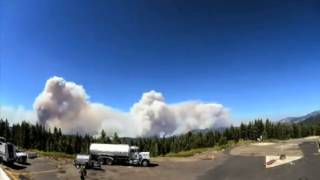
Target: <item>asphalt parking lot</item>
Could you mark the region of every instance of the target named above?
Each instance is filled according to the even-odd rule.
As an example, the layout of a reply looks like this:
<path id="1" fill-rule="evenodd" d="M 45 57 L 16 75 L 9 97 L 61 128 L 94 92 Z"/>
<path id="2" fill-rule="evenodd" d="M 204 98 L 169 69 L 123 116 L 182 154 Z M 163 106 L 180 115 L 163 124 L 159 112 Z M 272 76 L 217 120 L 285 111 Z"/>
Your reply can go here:
<path id="1" fill-rule="evenodd" d="M 247 180 L 251 179 L 268 180 L 318 180 L 320 176 L 320 170 L 319 172 L 320 162 L 320 157 L 317 152 L 318 150 L 315 142 L 305 142 L 299 145 L 302 150 L 305 157 L 291 164 L 287 164 L 272 168 L 267 169 L 263 166 L 265 161 L 264 157 L 244 156 L 233 156 L 228 154 L 229 152 L 224 156 L 218 161 L 224 161 L 220 165 L 210 170 L 204 175 L 201 176 L 197 179 L 202 180 Z"/>
<path id="2" fill-rule="evenodd" d="M 9 174 L 11 178 L 15 179 L 30 180 L 28 179 L 41 180 L 52 180 L 61 179 L 60 177 L 66 172 L 60 168 L 61 164 L 65 163 L 63 159 L 63 161 L 59 161 L 55 160 L 45 157 L 39 157 L 41 158 L 29 159 L 28 158 L 28 162 L 26 164 L 22 164 L 16 163 L 12 165 L 8 166 L 3 166 L 4 170 L 5 168 Z"/>
<path id="3" fill-rule="evenodd" d="M 268 146 L 244 145 L 222 152 L 214 152 L 186 158 L 159 157 L 152 160 L 154 166 L 146 168 L 142 167 L 126 166 L 122 165 L 104 166 L 99 170 L 89 169 L 85 180 L 97 180 L 101 179 L 120 180 L 125 180 L 129 179 L 134 180 L 146 179 L 159 180 L 224 180 L 318 180 L 320 176 L 320 155 L 318 155 L 318 148 L 315 142 L 305 142 L 305 140 L 291 140 L 283 142 L 275 143 Z M 16 164 L 11 168 L 2 166 L 16 177 L 15 179 L 34 180 L 67 180 L 80 179 L 79 171 L 73 165 L 73 159 L 55 159 L 47 157 L 40 157 L 28 160 L 28 164 Z M 271 153 L 279 150 L 279 147 L 289 147 L 283 151 L 293 154 L 303 154 L 303 158 L 294 162 L 270 168 L 265 168 L 265 154 Z M 294 142 L 297 146 L 291 146 Z M 211 156 L 214 158 L 206 158 Z"/>
<path id="4" fill-rule="evenodd" d="M 202 174 L 209 170 L 210 166 L 214 160 L 202 160 L 190 158 L 161 158 L 151 162 L 153 164 L 149 167 L 140 167 L 125 165 L 115 165 L 109 166 L 105 165 L 100 169 L 88 169 L 87 172 L 86 180 L 100 180 L 104 179 L 109 180 L 128 180 L 126 179 L 135 180 L 147 179 L 160 180 L 176 180 L 180 179 L 187 180 L 194 180 L 197 175 Z M 25 165 L 16 164 L 15 166 L 10 168 L 10 172 L 16 179 L 31 180 L 75 180 L 80 179 L 79 170 L 75 168 L 71 159 L 54 159 L 46 157 L 40 157 L 38 158 L 29 160 L 29 163 Z"/>

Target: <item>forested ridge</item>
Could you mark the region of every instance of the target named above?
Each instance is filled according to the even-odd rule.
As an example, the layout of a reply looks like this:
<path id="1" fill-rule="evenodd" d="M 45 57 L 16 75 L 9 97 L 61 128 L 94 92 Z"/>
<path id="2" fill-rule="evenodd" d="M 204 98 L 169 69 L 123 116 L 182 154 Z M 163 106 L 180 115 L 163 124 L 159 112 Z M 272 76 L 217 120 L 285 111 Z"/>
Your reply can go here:
<path id="1" fill-rule="evenodd" d="M 61 129 L 57 128 L 52 129 L 48 129 L 41 125 L 37 124 L 32 124 L 25 122 L 9 125 L 9 121 L 7 120 L 0 119 L 0 136 L 4 137 L 9 141 L 15 144 L 20 148 L 25 149 L 34 149 L 51 152 L 61 152 L 69 154 L 88 153 L 89 145 L 94 142 L 105 143 L 112 143 L 117 144 L 122 143 L 139 146 L 142 151 L 150 151 L 152 156 L 165 155 L 169 153 L 174 153 L 198 148 L 213 147 L 219 145 L 226 145 L 229 141 L 250 140 L 257 140 L 257 138 L 263 137 L 263 139 L 281 139 L 298 138 L 313 135 L 320 135 L 320 123 L 304 124 L 305 123 L 293 124 L 274 123 L 269 120 L 264 120 L 260 119 L 252 121 L 247 124 L 243 123 L 238 127 L 232 126 L 221 131 L 210 130 L 203 132 L 190 132 L 180 135 L 165 137 L 149 137 L 127 138 L 119 138 L 116 132 L 112 137 L 108 137 L 105 131 L 102 130 L 99 136 L 95 137 L 88 135 L 68 135 L 62 134 Z"/>

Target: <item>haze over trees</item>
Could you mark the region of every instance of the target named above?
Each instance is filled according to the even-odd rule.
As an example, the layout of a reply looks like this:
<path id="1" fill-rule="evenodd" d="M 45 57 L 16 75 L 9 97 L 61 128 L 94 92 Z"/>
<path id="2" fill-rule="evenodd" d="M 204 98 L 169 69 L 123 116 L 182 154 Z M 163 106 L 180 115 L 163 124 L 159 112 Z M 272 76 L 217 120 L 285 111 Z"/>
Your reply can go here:
<path id="1" fill-rule="evenodd" d="M 320 135 L 320 123 L 314 119 L 312 120 L 316 123 L 297 123 L 299 124 L 274 123 L 269 120 L 264 120 L 260 119 L 252 121 L 246 124 L 242 122 L 239 127 L 232 126 L 223 130 L 190 131 L 188 133 L 175 136 L 165 137 L 142 137 L 132 138 L 118 137 L 116 132 L 112 137 L 108 137 L 106 132 L 103 129 L 98 137 L 77 134 L 73 135 L 68 135 L 62 134 L 61 129 L 57 128 L 51 129 L 47 129 L 43 126 L 38 124 L 30 124 L 25 122 L 9 125 L 7 118 L 6 120 L 0 119 L 0 136 L 4 137 L 9 141 L 15 144 L 20 148 L 25 149 L 34 149 L 51 152 L 51 151 L 62 152 L 69 154 L 84 153 L 88 153 L 88 150 L 91 143 L 113 143 L 115 144 L 124 143 L 132 145 L 137 145 L 143 151 L 150 151 L 152 156 L 156 156 L 199 148 L 210 147 L 225 145 L 230 141 L 238 142 L 240 140 L 256 140 L 262 136 L 265 139 L 281 139 L 298 138 L 313 135 Z"/>

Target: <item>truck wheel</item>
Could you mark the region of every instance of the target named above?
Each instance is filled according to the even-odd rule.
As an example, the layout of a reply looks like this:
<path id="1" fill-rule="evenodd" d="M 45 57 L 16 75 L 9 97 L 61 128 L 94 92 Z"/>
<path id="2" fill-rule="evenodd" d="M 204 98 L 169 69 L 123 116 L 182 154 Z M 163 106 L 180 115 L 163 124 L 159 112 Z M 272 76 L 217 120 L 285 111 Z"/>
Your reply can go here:
<path id="1" fill-rule="evenodd" d="M 142 164 L 143 167 L 148 167 L 149 165 L 149 161 L 147 160 L 143 160 L 141 164 Z"/>
<path id="2" fill-rule="evenodd" d="M 105 164 L 110 165 L 112 165 L 113 161 L 111 159 L 107 158 L 106 160 L 105 158 Z"/>

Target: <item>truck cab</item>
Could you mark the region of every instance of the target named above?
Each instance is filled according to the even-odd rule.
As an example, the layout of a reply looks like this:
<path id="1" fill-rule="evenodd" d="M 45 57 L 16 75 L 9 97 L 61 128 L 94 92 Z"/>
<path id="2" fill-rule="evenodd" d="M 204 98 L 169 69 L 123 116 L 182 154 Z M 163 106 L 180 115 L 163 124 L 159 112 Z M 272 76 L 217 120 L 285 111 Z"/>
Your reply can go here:
<path id="1" fill-rule="evenodd" d="M 145 166 L 149 166 L 150 162 L 150 153 L 148 152 L 141 152 L 139 151 L 139 147 L 135 146 L 130 146 L 129 162 L 130 164 L 141 165 L 147 167 Z"/>
<path id="2" fill-rule="evenodd" d="M 1 137 L 0 138 L 0 162 L 3 162 L 1 161 L 8 163 L 14 163 L 14 162 L 16 159 L 16 149 L 15 145 L 8 142 L 7 142 L 5 138 Z"/>

